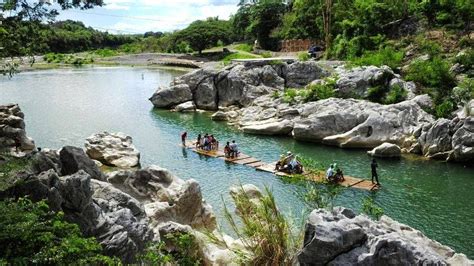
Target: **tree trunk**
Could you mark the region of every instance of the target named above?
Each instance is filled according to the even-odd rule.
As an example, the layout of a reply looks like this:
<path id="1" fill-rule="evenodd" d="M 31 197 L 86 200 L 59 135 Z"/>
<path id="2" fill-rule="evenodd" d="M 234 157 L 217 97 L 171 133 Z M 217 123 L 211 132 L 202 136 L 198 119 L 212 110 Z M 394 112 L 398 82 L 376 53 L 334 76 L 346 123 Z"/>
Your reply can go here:
<path id="1" fill-rule="evenodd" d="M 331 46 L 331 24 L 332 10 L 333 0 L 325 0 L 323 6 L 323 19 L 324 23 L 323 28 L 324 26 L 325 44 L 325 53 L 324 58 L 325 56 L 326 60 L 329 55 L 329 49 Z"/>

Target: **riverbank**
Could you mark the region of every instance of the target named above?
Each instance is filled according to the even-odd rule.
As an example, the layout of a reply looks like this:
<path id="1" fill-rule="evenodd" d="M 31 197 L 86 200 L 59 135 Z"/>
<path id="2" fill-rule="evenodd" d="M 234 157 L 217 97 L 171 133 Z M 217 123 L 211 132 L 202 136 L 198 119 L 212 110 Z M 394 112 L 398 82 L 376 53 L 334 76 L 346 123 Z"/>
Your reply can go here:
<path id="1" fill-rule="evenodd" d="M 414 82 L 408 82 L 388 67 L 367 66 L 352 68 L 345 66 L 342 62 L 334 63 L 321 61 L 293 62 L 277 62 L 261 60 L 250 60 L 229 66 L 221 70 L 204 69 L 195 71 L 177 78 L 167 87 L 160 87 L 149 100 L 158 108 L 174 108 L 180 111 L 191 111 L 198 109 L 217 111 L 214 115 L 215 120 L 224 120 L 247 133 L 271 135 L 288 135 L 299 140 L 318 142 L 343 148 L 374 148 L 385 143 L 391 143 L 397 145 L 396 149 L 409 153 L 420 154 L 426 157 L 450 161 L 467 162 L 474 160 L 474 123 L 470 114 L 474 113 L 474 100 L 466 104 L 466 110 L 459 110 L 452 120 L 444 119 L 437 120 L 431 113 L 434 105 L 429 95 L 421 95 L 421 91 Z M 387 102 L 394 97 L 395 102 Z M 389 156 L 399 156 L 399 153 Z"/>
<path id="2" fill-rule="evenodd" d="M 158 258 L 172 247 L 174 259 L 183 259 L 182 255 L 206 265 L 237 263 L 240 254 L 246 254 L 245 258 L 252 262 L 254 253 L 248 248 L 252 245 L 242 239 L 234 239 L 215 230 L 216 222 L 213 210 L 202 198 L 199 184 L 193 179 L 184 181 L 174 176 L 169 170 L 156 166 L 145 166 L 140 169 L 121 169 L 108 173 L 101 172 L 92 158 L 109 165 L 119 162 L 130 162 L 131 156 L 140 161 L 140 155 L 132 143 L 132 138 L 121 133 L 117 134 L 101 133 L 86 139 L 86 150 L 68 145 L 57 151 L 45 149 L 27 154 L 22 168 L 11 171 L 9 165 L 16 160 L 4 154 L 2 165 L 2 182 L 7 176 L 10 181 L 1 185 L 0 198 L 5 199 L 28 196 L 35 201 L 46 199 L 52 211 L 64 211 L 66 221 L 78 224 L 84 236 L 95 237 L 104 249 L 104 255 L 119 257 L 123 262 L 136 262 L 136 255 L 145 251 L 147 245 L 161 243 L 165 245 L 159 251 Z M 304 246 L 299 241 L 295 247 L 300 251 L 287 253 L 288 259 L 298 254 L 299 263 L 333 262 L 346 263 L 362 260 L 377 263 L 388 263 L 405 261 L 410 264 L 419 262 L 472 264 L 465 255 L 456 253 L 451 249 L 427 238 L 418 231 L 385 217 L 380 222 L 372 221 L 366 216 L 359 216 L 347 209 L 335 208 L 332 212 L 321 210 L 313 210 L 306 227 Z M 21 110 L 16 105 L 0 106 L 2 133 L 13 131 L 26 138 L 25 126 Z M 237 194 L 243 193 L 252 198 L 256 209 L 266 195 L 253 186 L 244 186 L 230 189 L 235 201 Z M 181 237 L 186 234 L 195 248 L 192 253 L 188 253 L 188 246 L 169 246 L 174 237 Z M 10 140 L 16 136 L 8 136 L 2 143 L 2 148 L 17 152 Z M 31 149 L 31 139 L 26 139 L 19 148 L 28 153 Z M 329 256 L 316 255 L 330 247 L 333 252 Z M 386 228 L 383 234 L 370 231 L 373 227 Z M 321 244 L 320 238 L 329 238 L 334 242 Z M 394 254 L 386 251 L 395 248 L 399 251 Z M 337 242 L 348 237 L 349 241 Z M 331 216 L 337 216 L 337 224 Z M 341 227 L 345 230 L 331 229 Z M 319 219 L 325 222 L 315 222 Z M 376 243 L 383 243 L 383 247 Z"/>
<path id="3" fill-rule="evenodd" d="M 241 166 L 227 164 L 219 160 L 203 158 L 196 154 L 184 151 L 178 145 L 181 132 L 187 130 L 190 139 L 194 139 L 198 133 L 213 133 L 221 141 L 236 140 L 244 153 L 268 162 L 275 161 L 281 153 L 292 151 L 300 156 L 314 160 L 324 169 L 336 162 L 347 175 L 370 178 L 370 158 L 362 150 L 344 149 L 312 143 L 296 141 L 287 137 L 252 135 L 246 134 L 225 123 L 211 121 L 211 113 L 181 113 L 155 109 L 147 99 L 157 86 L 166 85 L 182 72 L 173 72 L 157 69 L 118 67 L 93 67 L 74 69 L 62 69 L 21 73 L 11 79 L 5 78 L 0 79 L 0 98 L 19 103 L 25 113 L 28 135 L 34 138 L 37 146 L 59 149 L 67 145 L 82 147 L 85 139 L 92 134 L 106 130 L 113 132 L 125 132 L 134 137 L 133 143 L 141 153 L 142 166 L 153 165 L 164 166 L 184 180 L 193 178 L 199 182 L 204 197 L 213 207 L 218 221 L 222 222 L 222 196 L 226 201 L 231 201 L 226 192 L 231 185 L 251 183 L 262 189 L 266 186 L 270 187 L 282 212 L 297 217 L 301 217 L 303 202 L 299 196 L 305 189 L 301 187 L 267 173 L 263 173 Z M 474 201 L 470 189 L 473 185 L 472 169 L 456 164 L 451 164 L 430 160 L 410 160 L 403 159 L 378 160 L 382 190 L 372 196 L 377 205 L 381 206 L 387 215 L 403 223 L 420 230 L 429 237 L 472 257 L 469 240 L 473 237 L 466 221 L 474 219 L 469 209 Z M 334 204 L 359 211 L 362 202 L 370 193 L 349 189 L 343 191 Z"/>

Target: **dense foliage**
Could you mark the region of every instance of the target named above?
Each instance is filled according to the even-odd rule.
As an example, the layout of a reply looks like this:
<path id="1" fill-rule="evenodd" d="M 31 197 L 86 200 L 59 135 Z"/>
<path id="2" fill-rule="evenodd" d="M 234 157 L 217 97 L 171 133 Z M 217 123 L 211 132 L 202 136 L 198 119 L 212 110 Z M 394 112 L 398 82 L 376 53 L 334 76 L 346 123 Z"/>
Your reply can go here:
<path id="1" fill-rule="evenodd" d="M 4 201 L 0 201 L 0 247 L 0 263 L 3 262 L 14 265 L 28 265 L 33 264 L 46 265 L 66 265 L 73 264 L 77 265 L 90 264 L 113 265 L 120 263 L 117 260 L 101 255 L 101 247 L 94 238 L 83 238 L 77 225 L 68 223 L 64 221 L 62 213 L 57 213 L 50 211 L 47 204 L 43 201 L 34 203 L 27 199 L 20 199 L 17 201 L 10 200 Z"/>
<path id="2" fill-rule="evenodd" d="M 209 48 L 215 46 L 220 42 L 223 44 L 227 44 L 231 43 L 233 34 L 232 35 L 231 24 L 227 21 L 218 20 L 218 18 L 209 18 L 206 20 L 198 20 L 193 22 L 186 28 L 177 33 L 176 39 L 179 41 L 183 41 L 187 43 L 192 49 L 201 53 L 203 49 Z"/>

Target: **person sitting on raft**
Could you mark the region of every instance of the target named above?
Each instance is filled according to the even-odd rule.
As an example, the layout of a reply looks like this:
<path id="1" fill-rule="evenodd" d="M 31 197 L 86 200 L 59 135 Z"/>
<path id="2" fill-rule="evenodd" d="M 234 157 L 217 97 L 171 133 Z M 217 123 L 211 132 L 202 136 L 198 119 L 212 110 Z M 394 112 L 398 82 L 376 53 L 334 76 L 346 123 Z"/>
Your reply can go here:
<path id="1" fill-rule="evenodd" d="M 232 155 L 231 154 L 230 142 L 227 142 L 225 147 L 224 148 L 224 154 L 226 158 L 228 158 Z"/>
<path id="2" fill-rule="evenodd" d="M 231 150 L 230 152 L 230 156 L 231 158 L 238 157 L 238 153 L 239 154 L 237 143 L 236 145 L 235 140 L 232 140 L 232 142 L 229 146 Z"/>
<path id="3" fill-rule="evenodd" d="M 326 173 L 326 177 L 327 181 L 332 182 L 334 181 L 334 177 L 335 175 L 334 171 L 333 164 L 331 164 Z"/>
<path id="4" fill-rule="evenodd" d="M 293 158 L 293 154 L 289 151 L 288 151 L 286 156 L 285 157 L 282 153 L 280 156 L 280 160 L 277 163 L 275 169 L 276 170 L 278 171 L 285 168 L 285 169 L 288 167 L 286 167 Z"/>
<path id="5" fill-rule="evenodd" d="M 201 147 L 201 143 L 202 139 L 201 134 L 198 134 L 196 144 L 195 142 L 196 148 L 200 148 Z"/>
<path id="6" fill-rule="evenodd" d="M 212 151 L 213 150 L 218 150 L 218 146 L 219 142 L 217 140 L 214 136 L 215 135 L 210 135 L 209 140 L 210 138 L 210 143 Z"/>
<path id="7" fill-rule="evenodd" d="M 336 163 L 335 162 L 334 167 L 336 170 L 336 172 L 334 176 L 334 180 L 337 182 L 343 182 L 345 180 L 343 174 L 342 170 L 338 167 Z"/>

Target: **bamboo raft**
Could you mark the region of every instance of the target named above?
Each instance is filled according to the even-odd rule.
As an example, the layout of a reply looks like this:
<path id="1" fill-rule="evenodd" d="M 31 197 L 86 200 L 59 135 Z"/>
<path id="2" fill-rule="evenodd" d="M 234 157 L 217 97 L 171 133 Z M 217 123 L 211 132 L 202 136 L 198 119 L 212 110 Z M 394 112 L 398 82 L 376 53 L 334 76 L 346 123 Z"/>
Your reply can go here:
<path id="1" fill-rule="evenodd" d="M 221 147 L 217 150 L 212 150 L 208 151 L 196 148 L 195 144 L 192 142 L 186 142 L 186 148 L 191 150 L 196 153 L 206 156 L 210 157 L 223 159 L 223 160 L 228 162 L 237 164 L 244 165 L 254 168 L 258 171 L 262 171 L 271 173 L 278 176 L 290 177 L 294 175 L 274 170 L 276 163 L 265 163 L 258 159 L 252 157 L 243 153 L 239 153 L 238 157 L 230 158 L 226 158 L 223 150 Z M 379 189 L 379 186 L 373 184 L 371 181 L 345 175 L 344 178 L 345 180 L 337 184 L 346 187 L 361 189 L 372 191 Z M 301 174 L 307 179 L 317 182 L 325 182 L 325 173 L 321 171 L 317 172 L 314 171 Z"/>

